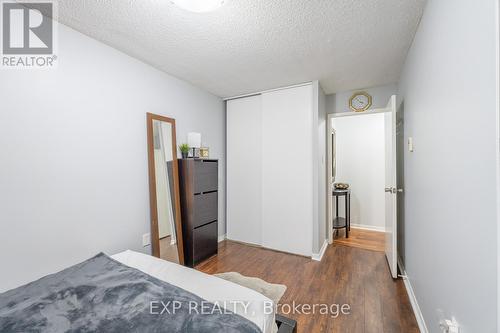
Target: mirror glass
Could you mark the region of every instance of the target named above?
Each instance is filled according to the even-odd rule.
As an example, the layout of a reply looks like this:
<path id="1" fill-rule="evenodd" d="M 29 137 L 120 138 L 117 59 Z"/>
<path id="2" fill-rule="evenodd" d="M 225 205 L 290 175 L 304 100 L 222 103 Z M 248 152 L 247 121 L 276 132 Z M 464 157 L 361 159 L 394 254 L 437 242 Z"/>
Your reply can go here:
<path id="1" fill-rule="evenodd" d="M 152 141 L 148 140 L 154 146 L 149 148 L 150 158 L 150 188 L 152 203 L 151 207 L 152 211 L 151 235 L 153 251 L 153 255 L 172 262 L 183 264 L 183 260 L 179 260 L 181 252 L 182 240 L 180 243 L 178 238 L 182 238 L 182 234 L 178 227 L 181 224 L 177 222 L 178 214 L 178 186 L 177 166 L 175 138 L 175 123 L 156 119 L 149 119 L 152 123 L 148 124 L 152 130 Z M 154 175 L 154 182 L 151 176 L 152 172 Z M 162 116 L 156 116 L 158 119 Z M 153 165 L 154 170 L 151 170 Z"/>

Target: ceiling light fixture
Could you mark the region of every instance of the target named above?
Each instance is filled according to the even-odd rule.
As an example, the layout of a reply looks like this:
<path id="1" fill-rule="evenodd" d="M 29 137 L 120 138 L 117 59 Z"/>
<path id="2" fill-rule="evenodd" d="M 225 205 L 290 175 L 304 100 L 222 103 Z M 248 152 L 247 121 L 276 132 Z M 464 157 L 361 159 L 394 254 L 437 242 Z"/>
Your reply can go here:
<path id="1" fill-rule="evenodd" d="M 225 0 L 171 0 L 172 3 L 185 10 L 199 13 L 203 12 L 207 12 L 215 10 L 222 6 Z"/>

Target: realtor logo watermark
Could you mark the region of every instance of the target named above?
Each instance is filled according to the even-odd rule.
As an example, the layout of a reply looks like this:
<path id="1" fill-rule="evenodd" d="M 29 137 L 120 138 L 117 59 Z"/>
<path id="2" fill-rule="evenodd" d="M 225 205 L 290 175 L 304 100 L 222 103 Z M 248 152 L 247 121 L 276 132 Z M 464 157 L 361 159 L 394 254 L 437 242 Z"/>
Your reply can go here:
<path id="1" fill-rule="evenodd" d="M 231 314 L 236 312 L 240 314 L 255 316 L 255 308 L 251 308 L 251 303 L 247 301 L 228 300 L 220 302 L 196 301 L 183 302 L 175 300 L 156 300 L 149 303 L 149 313 L 153 315 L 170 315 L 179 312 L 186 312 L 189 314 L 211 315 L 216 314 Z M 275 304 L 270 301 L 268 302 L 264 301 L 261 305 L 260 311 L 267 315 L 275 313 L 280 313 L 283 315 L 296 315 L 300 314 L 307 315 L 328 315 L 334 319 L 340 316 L 351 315 L 351 307 L 349 304 L 323 303 L 305 304 L 293 302 L 290 304 L 286 303 L 282 304 Z"/>
<path id="2" fill-rule="evenodd" d="M 55 4 L 47 1 L 41 2 L 23 2 L 1 1 L 2 35 L 2 51 L 1 68 L 51 68 L 55 67 L 57 58 L 55 51 L 56 41 L 55 26 L 53 23 L 53 17 L 55 20 Z"/>

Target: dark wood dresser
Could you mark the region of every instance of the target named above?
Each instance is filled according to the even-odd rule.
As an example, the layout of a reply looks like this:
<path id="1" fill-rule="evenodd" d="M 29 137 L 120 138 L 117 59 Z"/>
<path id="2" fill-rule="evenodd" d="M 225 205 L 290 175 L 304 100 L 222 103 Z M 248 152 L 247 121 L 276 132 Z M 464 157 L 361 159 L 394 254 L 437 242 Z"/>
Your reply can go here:
<path id="1" fill-rule="evenodd" d="M 218 241 L 218 160 L 208 159 L 179 159 L 179 179 L 182 223 L 184 247 L 185 264 L 190 267 L 217 253 Z"/>

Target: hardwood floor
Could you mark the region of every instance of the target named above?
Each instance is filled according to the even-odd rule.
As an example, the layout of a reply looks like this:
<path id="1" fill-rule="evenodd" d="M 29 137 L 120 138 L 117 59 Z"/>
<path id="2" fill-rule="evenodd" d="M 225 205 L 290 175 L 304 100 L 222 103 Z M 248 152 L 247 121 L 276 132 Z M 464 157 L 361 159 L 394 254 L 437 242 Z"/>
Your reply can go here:
<path id="1" fill-rule="evenodd" d="M 390 333 L 395 332 L 408 333 L 419 332 L 417 324 L 402 280 L 393 280 L 390 276 L 384 253 L 335 244 L 328 247 L 320 263 L 307 258 L 260 248 L 229 241 L 224 241 L 219 244 L 219 254 L 198 265 L 196 269 L 211 274 L 231 271 L 235 271 L 247 276 L 255 276 L 272 283 L 287 284 L 287 290 L 281 301 L 282 304 L 316 304 L 320 303 L 331 304 L 349 304 L 351 309 L 348 315 L 340 315 L 335 318 L 328 314 L 299 314 L 279 312 L 297 321 L 299 333 L 337 332 L 342 333 Z"/>
<path id="2" fill-rule="evenodd" d="M 385 250 L 385 233 L 381 232 L 371 231 L 351 227 L 351 229 L 349 232 L 349 238 L 345 238 L 345 230 L 339 230 L 338 236 L 334 237 L 334 244 L 342 245 L 375 251 L 384 252 Z"/>

